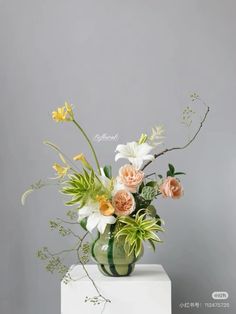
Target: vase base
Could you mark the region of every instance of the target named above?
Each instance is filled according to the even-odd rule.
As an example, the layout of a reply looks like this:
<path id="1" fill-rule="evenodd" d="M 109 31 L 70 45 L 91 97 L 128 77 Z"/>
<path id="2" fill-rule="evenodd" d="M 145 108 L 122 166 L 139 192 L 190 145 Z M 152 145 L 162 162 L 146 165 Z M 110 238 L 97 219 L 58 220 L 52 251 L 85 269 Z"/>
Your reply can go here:
<path id="1" fill-rule="evenodd" d="M 117 277 L 123 277 L 128 276 L 133 272 L 135 267 L 135 263 L 131 263 L 133 264 L 122 265 L 106 264 L 98 264 L 98 267 L 101 273 L 106 276 Z"/>

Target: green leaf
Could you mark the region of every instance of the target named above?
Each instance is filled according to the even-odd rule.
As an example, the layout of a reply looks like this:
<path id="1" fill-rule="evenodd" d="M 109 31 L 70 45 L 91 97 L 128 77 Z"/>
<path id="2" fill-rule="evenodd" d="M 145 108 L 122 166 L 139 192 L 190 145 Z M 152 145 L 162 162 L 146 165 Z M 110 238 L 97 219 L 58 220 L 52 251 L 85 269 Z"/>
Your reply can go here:
<path id="1" fill-rule="evenodd" d="M 172 172 L 168 170 L 167 173 L 167 177 L 174 177 L 174 173 L 172 173 Z"/>
<path id="2" fill-rule="evenodd" d="M 142 182 L 139 187 L 138 193 L 139 192 L 140 194 L 142 190 L 145 185 L 144 182 Z"/>
<path id="3" fill-rule="evenodd" d="M 156 221 L 157 225 L 161 226 L 162 224 L 162 222 L 160 217 L 157 213 L 155 217 L 157 219 L 157 223 Z"/>
<path id="4" fill-rule="evenodd" d="M 186 175 L 186 173 L 182 172 L 177 172 L 173 175 L 177 176 L 175 175 Z"/>
<path id="5" fill-rule="evenodd" d="M 157 186 L 157 182 L 155 181 L 149 181 L 146 185 L 146 186 L 150 186 L 155 188 Z"/>
<path id="6" fill-rule="evenodd" d="M 145 200 L 142 196 L 138 194 L 134 194 L 135 202 L 136 206 L 134 214 L 139 210 L 145 208 L 146 208 L 150 205 L 151 201 L 149 200 Z"/>
<path id="7" fill-rule="evenodd" d="M 149 205 L 147 208 L 147 212 L 149 216 L 154 217 L 158 216 L 157 215 L 156 213 L 156 209 L 153 205 Z"/>
<path id="8" fill-rule="evenodd" d="M 150 243 L 153 250 L 154 252 L 156 248 L 154 242 L 150 239 L 147 241 Z"/>
<path id="9" fill-rule="evenodd" d="M 112 178 L 112 167 L 110 165 L 106 165 L 103 169 L 105 176 L 110 179 Z"/>
<path id="10" fill-rule="evenodd" d="M 168 164 L 169 170 L 173 175 L 175 173 L 175 169 L 173 165 L 172 164 Z"/>
<path id="11" fill-rule="evenodd" d="M 79 221 L 81 222 L 79 222 L 82 228 L 86 231 L 87 231 L 86 224 L 87 226 L 87 219 L 89 218 L 86 217 L 81 220 Z"/>
<path id="12" fill-rule="evenodd" d="M 160 173 L 158 176 L 161 180 L 163 177 Z"/>
<path id="13" fill-rule="evenodd" d="M 154 199 L 156 194 L 156 189 L 154 187 L 150 186 L 147 186 L 146 184 L 142 190 L 141 194 L 141 198 L 142 196 L 145 200 L 150 201 Z"/>

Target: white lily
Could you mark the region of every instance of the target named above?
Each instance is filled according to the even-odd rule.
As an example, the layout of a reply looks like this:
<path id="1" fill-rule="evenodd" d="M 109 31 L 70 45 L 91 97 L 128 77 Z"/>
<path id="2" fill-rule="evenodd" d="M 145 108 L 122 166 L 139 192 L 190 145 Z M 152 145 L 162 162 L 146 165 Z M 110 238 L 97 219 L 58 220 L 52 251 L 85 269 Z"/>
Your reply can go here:
<path id="1" fill-rule="evenodd" d="M 89 232 L 92 232 L 93 229 L 97 227 L 98 230 L 102 235 L 104 232 L 107 224 L 113 224 L 116 222 L 116 218 L 113 216 L 105 216 L 100 213 L 99 207 L 99 203 L 97 202 L 90 202 L 84 206 L 79 210 L 78 215 L 78 222 L 87 217 L 88 217 L 86 227 Z"/>
<path id="2" fill-rule="evenodd" d="M 139 170 L 142 166 L 144 161 L 149 160 L 153 160 L 154 156 L 148 153 L 153 149 L 153 147 L 147 143 L 138 144 L 137 142 L 130 142 L 125 145 L 121 144 L 117 146 L 116 151 L 118 152 L 115 157 L 115 161 L 116 161 L 121 158 L 125 158 L 129 160 L 132 165 L 137 169 Z"/>
<path id="3" fill-rule="evenodd" d="M 111 179 L 107 177 L 106 176 L 104 172 L 103 168 L 100 168 L 101 172 L 101 176 L 99 176 L 100 181 L 101 181 L 105 188 L 110 189 L 111 186 L 113 186 L 113 188 L 111 192 L 111 195 L 114 196 L 114 195 L 118 190 L 122 190 L 126 189 L 125 185 L 119 180 L 119 177 L 115 178 L 116 179 Z"/>

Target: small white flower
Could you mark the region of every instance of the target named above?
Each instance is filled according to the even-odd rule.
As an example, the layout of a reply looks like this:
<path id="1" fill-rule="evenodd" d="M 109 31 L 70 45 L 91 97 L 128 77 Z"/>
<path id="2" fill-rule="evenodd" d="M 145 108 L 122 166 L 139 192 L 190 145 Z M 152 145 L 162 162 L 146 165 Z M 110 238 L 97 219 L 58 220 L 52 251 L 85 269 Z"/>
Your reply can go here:
<path id="1" fill-rule="evenodd" d="M 97 227 L 98 230 L 102 235 L 104 232 L 107 224 L 113 224 L 116 222 L 116 218 L 113 216 L 105 216 L 100 213 L 99 207 L 99 203 L 97 202 L 90 202 L 84 206 L 79 210 L 78 215 L 78 222 L 87 217 L 88 217 L 86 227 L 89 232 L 92 232 L 93 229 Z"/>
<path id="2" fill-rule="evenodd" d="M 144 161 L 147 160 L 153 160 L 154 156 L 148 153 L 153 149 L 153 147 L 147 143 L 138 144 L 137 142 L 130 142 L 125 145 L 121 144 L 117 146 L 116 151 L 118 152 L 115 157 L 115 161 L 116 161 L 121 158 L 125 158 L 129 160 L 132 165 L 137 169 L 141 168 Z"/>

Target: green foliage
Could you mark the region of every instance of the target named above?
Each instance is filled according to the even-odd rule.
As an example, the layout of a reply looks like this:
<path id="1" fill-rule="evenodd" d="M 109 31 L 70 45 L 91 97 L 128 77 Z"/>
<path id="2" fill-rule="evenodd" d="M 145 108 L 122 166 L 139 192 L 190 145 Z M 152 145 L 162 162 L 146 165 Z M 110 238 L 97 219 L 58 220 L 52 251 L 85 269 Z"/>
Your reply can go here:
<path id="1" fill-rule="evenodd" d="M 140 213 L 144 210 L 140 210 L 136 215 L 134 219 L 128 216 L 122 216 L 119 218 L 119 222 L 125 224 L 115 235 L 118 239 L 121 235 L 125 237 L 125 248 L 129 256 L 133 251 L 137 257 L 141 253 L 142 249 L 142 241 L 148 241 L 152 246 L 155 250 L 155 243 L 161 242 L 160 238 L 157 236 L 156 232 L 160 231 L 164 231 L 162 227 L 158 223 L 160 219 L 154 218 L 150 218 L 152 219 L 147 218 L 146 210 L 143 214 Z"/>
<path id="2" fill-rule="evenodd" d="M 135 213 L 139 210 L 145 208 L 146 208 L 150 205 L 151 201 L 149 200 L 145 200 L 140 194 L 136 193 L 137 194 L 133 194 L 135 201 L 136 206 L 135 210 L 134 214 Z"/>
<path id="3" fill-rule="evenodd" d="M 62 193 L 73 196 L 71 200 L 65 203 L 67 205 L 73 205 L 77 204 L 80 208 L 84 206 L 88 201 L 90 199 L 95 199 L 97 195 L 108 193 L 107 192 L 105 188 L 95 175 L 94 171 L 91 171 L 90 175 L 84 168 L 83 170 L 83 174 L 81 173 L 75 173 L 71 175 L 68 175 L 69 179 L 69 180 L 65 182 L 66 186 L 62 188 Z"/>
<path id="4" fill-rule="evenodd" d="M 190 127 L 191 126 L 193 121 L 192 118 L 195 113 L 190 106 L 188 106 L 183 110 L 182 117 L 182 122 L 180 122 L 186 126 L 186 127 Z M 195 98 L 195 96 L 192 97 L 192 101 L 194 101 L 198 99 L 198 98 L 197 94 Z"/>
<path id="5" fill-rule="evenodd" d="M 110 165 L 106 165 L 103 169 L 104 173 L 107 178 L 112 179 L 112 167 Z"/>
<path id="6" fill-rule="evenodd" d="M 45 269 L 51 273 L 52 273 L 56 272 L 62 276 L 64 276 L 68 271 L 68 267 L 62 263 L 61 259 L 60 257 L 49 252 L 48 248 L 46 247 L 43 248 L 37 252 L 37 257 L 42 260 L 47 262 L 45 266 Z"/>
<path id="7" fill-rule="evenodd" d="M 58 230 L 59 234 L 64 237 L 65 236 L 70 235 L 71 233 L 71 229 L 67 228 L 66 228 L 59 222 L 51 220 L 50 222 L 49 220 L 50 229 L 53 230 Z"/>
<path id="8" fill-rule="evenodd" d="M 149 205 L 146 210 L 147 215 L 153 218 L 156 218 L 157 219 L 157 223 L 160 227 L 162 224 L 163 222 L 164 224 L 163 220 L 161 220 L 160 216 L 157 214 L 156 209 L 153 205 Z"/>
<path id="9" fill-rule="evenodd" d="M 154 217 L 156 217 L 157 213 L 156 214 L 156 209 L 153 205 L 149 205 L 146 210 L 146 212 L 149 216 Z"/>
<path id="10" fill-rule="evenodd" d="M 78 219 L 78 210 L 77 209 L 73 209 L 68 211 L 67 212 L 66 214 L 68 218 L 72 221 L 74 221 Z"/>
<path id="11" fill-rule="evenodd" d="M 169 176 L 174 177 L 178 175 L 185 175 L 185 173 L 183 172 L 175 172 L 175 168 L 172 164 L 168 164 L 169 169 L 168 170 L 166 175 Z"/>
<path id="12" fill-rule="evenodd" d="M 146 186 L 151 186 L 149 187 L 157 188 L 157 182 L 155 181 L 150 181 L 146 183 Z"/>
<path id="13" fill-rule="evenodd" d="M 143 200 L 151 201 L 155 198 L 156 194 L 156 189 L 154 187 L 150 186 L 146 186 L 148 185 L 144 186 L 140 195 L 145 199 Z"/>
<path id="14" fill-rule="evenodd" d="M 42 260 L 44 260 L 48 259 L 48 255 L 46 254 L 47 250 L 47 248 L 45 247 L 42 249 L 37 251 L 37 257 Z"/>
<path id="15" fill-rule="evenodd" d="M 87 264 L 89 260 L 90 256 L 91 246 L 90 248 L 90 244 L 91 243 L 87 242 L 83 244 L 82 245 L 80 249 L 80 260 L 83 264 Z"/>

